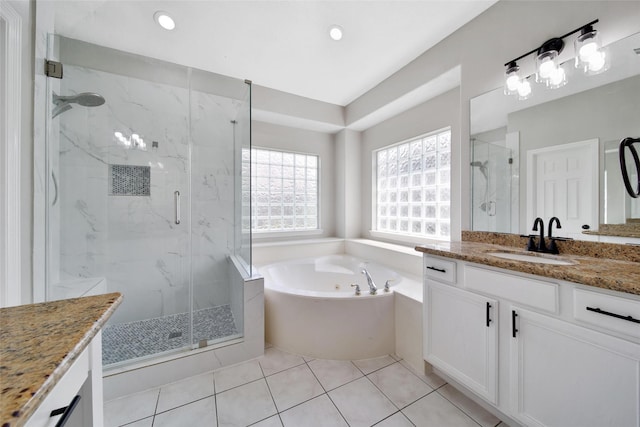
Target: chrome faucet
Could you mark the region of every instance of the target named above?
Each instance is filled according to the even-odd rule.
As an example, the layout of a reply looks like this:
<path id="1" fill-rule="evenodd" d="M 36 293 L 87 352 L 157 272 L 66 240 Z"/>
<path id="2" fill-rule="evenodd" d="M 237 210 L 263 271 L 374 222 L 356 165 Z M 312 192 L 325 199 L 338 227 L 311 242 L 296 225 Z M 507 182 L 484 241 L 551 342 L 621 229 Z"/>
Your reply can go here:
<path id="1" fill-rule="evenodd" d="M 361 271 L 362 274 L 364 274 L 367 280 L 368 285 L 370 289 L 370 294 L 374 296 L 377 292 L 377 288 L 371 276 L 368 271 L 364 267 Z"/>

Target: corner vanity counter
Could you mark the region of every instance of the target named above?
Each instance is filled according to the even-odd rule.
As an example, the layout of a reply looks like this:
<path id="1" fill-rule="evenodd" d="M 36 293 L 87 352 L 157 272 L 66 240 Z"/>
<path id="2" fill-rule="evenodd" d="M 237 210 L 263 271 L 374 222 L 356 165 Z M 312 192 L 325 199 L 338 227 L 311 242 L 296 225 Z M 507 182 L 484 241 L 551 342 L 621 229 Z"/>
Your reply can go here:
<path id="1" fill-rule="evenodd" d="M 1 427 L 54 425 L 60 417 L 67 416 L 61 408 L 72 407 L 81 402 L 73 417 L 80 420 L 81 425 L 102 425 L 102 385 L 101 330 L 123 299 L 120 293 L 102 295 L 11 307 L 0 309 L 0 423 Z M 79 394 L 83 398 L 73 398 Z"/>
<path id="2" fill-rule="evenodd" d="M 536 426 L 640 426 L 640 247 L 591 242 L 559 241 L 560 255 L 539 254 L 525 251 L 527 239 L 519 236 L 464 231 L 462 242 L 439 243 L 415 247 L 423 256 L 423 358 L 450 383 L 489 408 L 511 425 Z"/>

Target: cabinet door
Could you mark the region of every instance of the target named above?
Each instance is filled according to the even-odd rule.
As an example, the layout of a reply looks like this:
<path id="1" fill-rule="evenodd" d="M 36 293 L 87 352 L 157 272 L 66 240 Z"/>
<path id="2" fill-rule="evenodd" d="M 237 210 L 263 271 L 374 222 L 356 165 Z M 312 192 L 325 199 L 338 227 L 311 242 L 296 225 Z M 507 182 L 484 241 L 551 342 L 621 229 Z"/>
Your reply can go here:
<path id="1" fill-rule="evenodd" d="M 482 296 L 429 280 L 427 279 L 425 297 L 425 338 L 425 359 L 451 377 L 493 403 L 497 403 L 497 317 L 498 309 L 496 301 Z"/>
<path id="2" fill-rule="evenodd" d="M 514 339 L 510 333 L 510 391 L 512 416 L 526 425 L 571 427 L 640 426 L 640 345 L 613 337 L 546 316 L 512 306 L 512 326 L 516 331 Z"/>

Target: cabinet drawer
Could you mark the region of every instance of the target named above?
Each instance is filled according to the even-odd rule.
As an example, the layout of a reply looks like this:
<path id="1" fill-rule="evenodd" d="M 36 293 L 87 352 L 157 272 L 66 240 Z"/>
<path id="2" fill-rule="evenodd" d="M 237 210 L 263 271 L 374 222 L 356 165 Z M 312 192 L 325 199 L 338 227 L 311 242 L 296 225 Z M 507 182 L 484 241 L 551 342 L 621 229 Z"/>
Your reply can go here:
<path id="1" fill-rule="evenodd" d="M 456 262 L 428 256 L 425 256 L 424 261 L 424 270 L 427 277 L 440 281 L 453 284 L 456 284 Z"/>
<path id="2" fill-rule="evenodd" d="M 537 280 L 467 265 L 465 267 L 465 286 L 466 288 L 509 300 L 552 313 L 558 313 L 558 285 L 554 283 Z"/>
<path id="3" fill-rule="evenodd" d="M 88 376 L 89 364 L 88 346 L 75 361 L 68 370 L 49 393 L 38 408 L 26 423 L 26 427 L 35 427 L 55 425 L 59 416 L 55 420 L 51 418 L 50 414 L 54 410 L 68 406 L 72 400 L 78 393 Z M 76 408 L 77 411 L 82 408 Z"/>
<path id="4" fill-rule="evenodd" d="M 578 289 L 574 289 L 574 315 L 575 319 L 583 322 L 613 331 L 631 336 L 636 338 L 640 338 L 640 301 Z"/>

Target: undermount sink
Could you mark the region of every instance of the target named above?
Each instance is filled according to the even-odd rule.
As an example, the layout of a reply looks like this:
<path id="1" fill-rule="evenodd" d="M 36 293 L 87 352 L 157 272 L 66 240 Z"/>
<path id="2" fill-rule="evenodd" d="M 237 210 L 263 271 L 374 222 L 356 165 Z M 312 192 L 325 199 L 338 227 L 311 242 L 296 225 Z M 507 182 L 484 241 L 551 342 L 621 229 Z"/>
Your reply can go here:
<path id="1" fill-rule="evenodd" d="M 487 254 L 495 257 L 512 260 L 528 262 L 533 263 L 543 264 L 558 265 L 572 265 L 577 264 L 577 262 L 569 260 L 560 259 L 555 257 L 548 257 L 537 255 L 521 253 L 503 252 L 488 252 Z"/>

